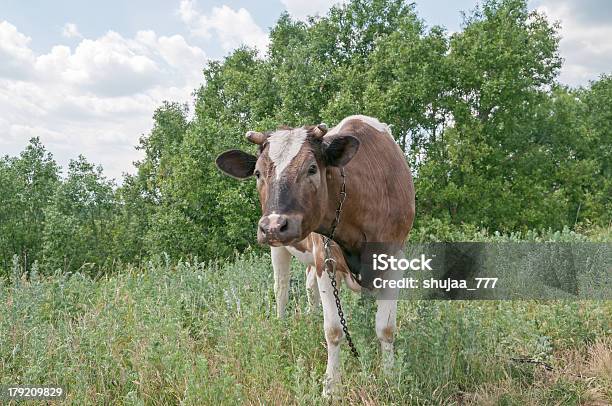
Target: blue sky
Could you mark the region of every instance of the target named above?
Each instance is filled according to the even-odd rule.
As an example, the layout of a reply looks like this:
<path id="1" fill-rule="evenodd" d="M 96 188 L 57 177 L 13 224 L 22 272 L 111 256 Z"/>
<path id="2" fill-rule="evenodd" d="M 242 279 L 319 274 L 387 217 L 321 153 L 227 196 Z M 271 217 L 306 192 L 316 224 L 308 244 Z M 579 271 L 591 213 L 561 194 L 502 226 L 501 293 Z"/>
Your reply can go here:
<path id="1" fill-rule="evenodd" d="M 133 147 L 141 134 L 149 132 L 152 124 L 151 113 L 163 100 L 191 101 L 191 92 L 201 81 L 201 69 L 208 60 L 220 58 L 243 43 L 263 49 L 267 43 L 267 33 L 283 10 L 300 19 L 310 14 L 323 14 L 336 0 L 273 0 L 256 2 L 239 0 L 148 0 L 89 2 L 78 1 L 4 0 L 0 6 L 0 155 L 18 153 L 32 136 L 39 136 L 64 168 L 69 160 L 82 152 L 89 160 L 103 165 L 107 174 L 118 179 L 123 171 L 133 172 L 132 162 L 140 157 Z M 612 71 L 612 3 L 606 0 L 530 0 L 530 8 L 546 13 L 551 21 L 559 20 L 562 24 L 560 50 L 565 62 L 560 77 L 560 82 L 575 86 L 584 85 L 601 74 Z M 476 0 L 423 0 L 416 3 L 417 12 L 428 26 L 442 25 L 452 32 L 461 29 L 461 11 L 474 8 Z"/>
<path id="2" fill-rule="evenodd" d="M 36 51 L 42 53 L 59 43 L 66 42 L 61 34 L 64 23 L 71 22 L 77 25 L 81 34 L 86 38 L 97 38 L 111 29 L 129 37 L 144 29 L 154 29 L 158 35 L 178 34 L 189 37 L 189 30 L 177 13 L 179 1 L 156 0 L 108 1 L 103 5 L 94 5 L 90 2 L 61 0 L 52 2 L 39 0 L 34 1 L 12 0 L 4 0 L 0 10 L 0 18 L 9 21 L 23 32 L 32 37 L 31 48 Z M 472 9 L 476 2 L 472 0 L 442 1 L 420 1 L 416 5 L 419 14 L 430 25 L 442 25 L 453 31 L 459 30 L 460 19 L 460 11 Z M 226 5 L 233 9 L 246 8 L 263 29 L 273 26 L 281 11 L 288 8 L 280 1 L 263 1 L 254 8 L 253 1 L 238 1 L 234 0 L 208 1 L 201 0 L 197 4 L 203 10 Z M 207 44 L 211 54 L 220 57 L 222 50 L 214 44 Z M 317 7 L 316 0 L 312 10 L 326 10 L 331 1 L 319 2 L 325 7 Z M 71 41 L 76 45 L 78 41 Z"/>

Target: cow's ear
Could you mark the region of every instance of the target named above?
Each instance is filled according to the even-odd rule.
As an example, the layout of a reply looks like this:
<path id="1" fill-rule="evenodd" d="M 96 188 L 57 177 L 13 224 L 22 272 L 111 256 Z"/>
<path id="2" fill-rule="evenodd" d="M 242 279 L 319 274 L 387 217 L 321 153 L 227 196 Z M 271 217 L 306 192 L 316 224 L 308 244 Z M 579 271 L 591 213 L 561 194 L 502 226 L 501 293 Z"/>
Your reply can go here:
<path id="1" fill-rule="evenodd" d="M 219 155 L 216 159 L 216 165 L 222 172 L 232 177 L 239 179 L 245 179 L 253 175 L 257 159 L 255 156 L 239 150 L 229 150 Z"/>
<path id="2" fill-rule="evenodd" d="M 324 146 L 324 153 L 325 161 L 327 166 L 341 167 L 347 165 L 358 151 L 360 143 L 358 139 L 350 135 L 339 135 L 334 137 L 330 143 Z"/>

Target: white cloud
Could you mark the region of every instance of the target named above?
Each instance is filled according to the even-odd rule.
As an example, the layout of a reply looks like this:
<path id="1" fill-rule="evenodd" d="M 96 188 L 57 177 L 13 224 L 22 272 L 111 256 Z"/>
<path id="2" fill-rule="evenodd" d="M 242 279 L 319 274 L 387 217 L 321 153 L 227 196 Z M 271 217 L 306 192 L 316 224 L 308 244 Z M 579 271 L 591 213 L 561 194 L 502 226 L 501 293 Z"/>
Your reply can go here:
<path id="1" fill-rule="evenodd" d="M 62 36 L 66 37 L 67 38 L 84 38 L 78 30 L 77 25 L 73 23 L 67 23 L 63 26 L 62 31 Z"/>
<path id="2" fill-rule="evenodd" d="M 111 31 L 96 40 L 85 39 L 81 41 L 73 53 L 67 46 L 54 46 L 49 54 L 39 56 L 36 61 L 36 68 L 46 79 L 59 79 L 64 82 L 103 96 L 123 96 L 147 90 L 158 82 L 160 75 L 160 68 L 152 55 L 142 54 L 137 46 L 117 33 Z"/>
<path id="3" fill-rule="evenodd" d="M 16 154 L 23 149 L 30 137 L 39 136 L 65 168 L 68 159 L 83 153 L 96 163 L 101 163 L 110 176 L 119 177 L 123 171 L 131 170 L 131 163 L 140 155 L 133 148 L 141 134 L 148 132 L 151 127 L 153 110 L 164 100 L 190 102 L 192 90 L 201 83 L 201 71 L 207 59 L 203 50 L 190 44 L 180 35 L 158 36 L 152 31 L 140 31 L 132 38 L 127 38 L 111 30 L 97 39 L 81 39 L 74 48 L 63 45 L 54 45 L 48 53 L 37 54 L 29 47 L 30 39 L 10 23 L 3 21 L 0 25 L 0 141 L 3 153 Z"/>
<path id="4" fill-rule="evenodd" d="M 196 10 L 196 5 L 195 0 L 182 0 L 179 7 L 178 13 L 183 21 L 187 24 L 193 36 L 194 35 L 209 40 L 213 38 L 213 35 L 217 37 L 223 50 L 227 52 L 244 44 L 256 48 L 261 52 L 265 51 L 269 42 L 269 37 L 259 25 L 258 26 L 247 9 L 241 8 L 235 10 L 226 5 L 219 7 L 213 7 L 209 14 L 204 14 Z"/>
<path id="5" fill-rule="evenodd" d="M 180 3 L 178 12 L 182 20 L 186 23 L 191 23 L 198 18 L 199 14 L 195 9 L 195 1 L 188 1 L 184 0 Z"/>
<path id="6" fill-rule="evenodd" d="M 334 5 L 345 2 L 345 0 L 280 0 L 292 17 L 303 20 L 312 15 L 323 15 Z"/>
<path id="7" fill-rule="evenodd" d="M 29 46 L 31 38 L 19 32 L 15 26 L 5 21 L 0 21 L 0 76 L 14 78 L 26 78 L 31 72 L 31 65 L 34 59 L 34 55 Z"/>
<path id="8" fill-rule="evenodd" d="M 608 73 L 612 71 L 612 25 L 612 21 L 606 18 L 600 18 L 600 14 L 610 14 L 610 5 L 595 1 L 561 0 L 541 0 L 537 10 L 546 14 L 550 21 L 561 21 L 561 30 L 560 53 L 565 60 L 561 70 L 560 81 L 573 86 L 584 85 L 590 80 L 597 79 L 601 73 Z"/>
<path id="9" fill-rule="evenodd" d="M 189 46 L 183 37 L 179 35 L 174 35 L 170 37 L 160 37 L 158 43 L 158 49 L 162 57 L 171 65 L 175 67 L 180 67 L 188 61 L 191 61 L 203 58 L 205 53 L 198 47 Z"/>

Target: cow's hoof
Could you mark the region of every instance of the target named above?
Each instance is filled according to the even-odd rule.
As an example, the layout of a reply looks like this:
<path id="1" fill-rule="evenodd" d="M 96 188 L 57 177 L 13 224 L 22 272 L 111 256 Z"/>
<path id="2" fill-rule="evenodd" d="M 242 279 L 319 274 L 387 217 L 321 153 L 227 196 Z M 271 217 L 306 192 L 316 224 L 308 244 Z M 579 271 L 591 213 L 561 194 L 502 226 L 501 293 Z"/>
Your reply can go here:
<path id="1" fill-rule="evenodd" d="M 330 378 L 326 377 L 324 381 L 322 396 L 327 399 L 330 399 L 338 395 L 340 390 L 340 380 L 337 378 Z"/>

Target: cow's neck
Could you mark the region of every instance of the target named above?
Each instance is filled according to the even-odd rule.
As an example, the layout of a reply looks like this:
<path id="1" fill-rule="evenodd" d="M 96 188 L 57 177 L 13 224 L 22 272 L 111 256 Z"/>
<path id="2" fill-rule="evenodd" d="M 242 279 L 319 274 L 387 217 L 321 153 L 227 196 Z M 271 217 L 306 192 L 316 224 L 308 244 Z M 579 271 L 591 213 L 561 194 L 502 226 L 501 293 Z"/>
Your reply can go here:
<path id="1" fill-rule="evenodd" d="M 353 217 L 350 212 L 356 209 L 355 203 L 359 202 L 359 197 L 354 194 L 355 190 L 349 190 L 349 178 L 350 174 L 346 174 L 347 194 L 340 216 L 340 222 L 335 230 L 334 241 L 342 247 L 343 251 L 358 254 L 365 238 L 359 229 L 353 222 Z M 333 169 L 327 173 L 327 192 L 328 200 L 324 207 L 326 207 L 324 216 L 316 232 L 329 237 L 332 230 L 331 229 L 340 201 L 340 194 L 342 183 L 342 178 L 338 169 Z"/>
<path id="2" fill-rule="evenodd" d="M 354 216 L 351 215 L 350 210 L 355 210 L 355 204 L 360 199 L 356 196 L 352 195 L 347 188 L 347 196 L 344 202 L 340 216 L 340 222 L 337 227 L 334 234 L 334 241 L 341 248 L 346 263 L 357 280 L 360 280 L 359 276 L 361 273 L 361 250 L 366 238 L 359 228 L 352 221 Z M 326 211 L 322 221 L 316 231 L 318 233 L 330 237 L 332 225 L 335 218 L 336 212 L 339 206 L 342 181 L 339 170 L 334 170 L 327 176 L 328 194 L 328 201 L 326 205 Z M 349 183 L 347 174 L 346 182 Z"/>

